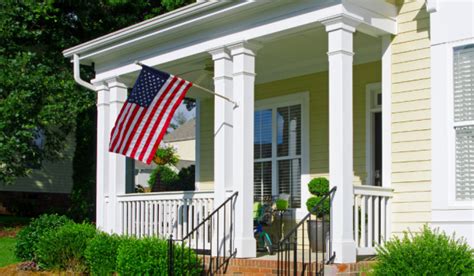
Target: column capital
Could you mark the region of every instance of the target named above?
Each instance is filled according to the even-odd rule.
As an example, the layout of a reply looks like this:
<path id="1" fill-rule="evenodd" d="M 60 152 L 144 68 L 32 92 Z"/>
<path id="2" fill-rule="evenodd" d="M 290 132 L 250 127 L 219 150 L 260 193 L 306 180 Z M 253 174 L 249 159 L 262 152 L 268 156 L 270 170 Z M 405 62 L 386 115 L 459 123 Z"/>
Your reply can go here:
<path id="1" fill-rule="evenodd" d="M 362 20 L 354 17 L 342 14 L 337 15 L 329 17 L 322 20 L 321 23 L 326 26 L 326 31 L 329 32 L 337 30 L 344 30 L 348 32 L 354 33 L 356 30 L 357 26 L 361 24 Z"/>
<path id="2" fill-rule="evenodd" d="M 222 47 L 215 48 L 208 50 L 208 52 L 212 57 L 212 58 L 214 61 L 222 59 L 226 59 L 231 60 L 231 58 L 230 51 L 224 46 L 220 46 Z"/>
<path id="3" fill-rule="evenodd" d="M 255 56 L 258 50 L 262 48 L 262 44 L 255 42 L 251 42 L 244 40 L 226 46 L 230 51 L 231 55 L 234 56 L 240 54 L 245 54 L 253 56 Z"/>
<path id="4" fill-rule="evenodd" d="M 126 89 L 128 88 L 126 84 L 122 81 L 121 81 L 119 76 L 115 76 L 115 77 L 110 78 L 104 81 L 106 82 L 109 89 L 114 88 L 121 88 Z"/>

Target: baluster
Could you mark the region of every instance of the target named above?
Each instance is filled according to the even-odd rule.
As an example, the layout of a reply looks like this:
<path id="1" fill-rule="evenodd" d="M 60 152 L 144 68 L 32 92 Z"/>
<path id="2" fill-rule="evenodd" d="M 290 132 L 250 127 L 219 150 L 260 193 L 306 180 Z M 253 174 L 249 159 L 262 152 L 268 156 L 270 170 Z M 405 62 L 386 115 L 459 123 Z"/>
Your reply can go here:
<path id="1" fill-rule="evenodd" d="M 367 240 L 368 244 L 367 246 L 368 248 L 372 248 L 373 246 L 373 228 L 374 226 L 373 221 L 374 217 L 373 206 L 373 198 L 372 196 L 368 196 L 368 236 Z"/>
<path id="2" fill-rule="evenodd" d="M 374 199 L 374 242 L 375 242 L 374 246 L 378 244 L 380 244 L 380 239 L 379 232 L 380 222 L 379 218 L 380 212 L 380 207 L 379 203 L 380 197 L 378 196 L 377 195 Z"/>
<path id="3" fill-rule="evenodd" d="M 144 232 L 145 236 L 149 236 L 149 201 L 145 201 L 144 203 L 145 207 L 145 220 L 144 227 L 145 225 L 145 230 Z"/>
<path id="4" fill-rule="evenodd" d="M 360 196 L 356 195 L 355 197 L 354 204 L 354 237 L 356 245 L 356 247 L 360 247 L 359 234 L 359 216 L 360 200 Z"/>
<path id="5" fill-rule="evenodd" d="M 380 202 L 381 210 L 381 231 L 380 244 L 384 244 L 385 239 L 387 238 L 386 233 L 386 197 L 381 197 L 381 204 Z"/>
<path id="6" fill-rule="evenodd" d="M 364 195 L 362 195 L 361 198 L 361 218 L 360 216 L 361 224 L 361 242 L 360 247 L 366 247 L 366 201 L 367 197 Z"/>

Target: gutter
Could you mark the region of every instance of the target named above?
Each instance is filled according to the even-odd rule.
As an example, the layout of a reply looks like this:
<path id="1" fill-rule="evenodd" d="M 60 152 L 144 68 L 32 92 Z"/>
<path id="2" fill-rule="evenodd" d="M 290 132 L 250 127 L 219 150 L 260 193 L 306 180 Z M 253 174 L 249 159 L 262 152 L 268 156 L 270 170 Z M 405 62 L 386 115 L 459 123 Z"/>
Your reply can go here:
<path id="1" fill-rule="evenodd" d="M 86 88 L 95 92 L 96 90 L 94 86 L 90 83 L 81 79 L 80 74 L 80 63 L 78 54 L 73 54 L 73 64 L 74 80 L 80 85 Z"/>

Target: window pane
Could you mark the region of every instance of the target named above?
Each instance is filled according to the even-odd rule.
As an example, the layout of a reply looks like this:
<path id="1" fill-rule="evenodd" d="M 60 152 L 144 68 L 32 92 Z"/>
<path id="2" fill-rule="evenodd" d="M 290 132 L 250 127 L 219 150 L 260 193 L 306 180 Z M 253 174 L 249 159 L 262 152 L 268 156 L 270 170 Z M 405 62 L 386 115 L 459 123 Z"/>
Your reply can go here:
<path id="1" fill-rule="evenodd" d="M 276 117 L 277 119 L 277 157 L 288 156 L 293 156 L 301 154 L 301 105 L 293 105 L 295 106 L 284 107 L 278 108 Z"/>
<path id="2" fill-rule="evenodd" d="M 272 112 L 271 108 L 266 110 L 255 111 L 254 122 L 254 159 L 270 158 L 272 154 Z"/>
<path id="3" fill-rule="evenodd" d="M 301 205 L 301 158 L 295 158 L 297 159 L 283 160 L 278 161 L 278 173 L 279 193 L 285 193 L 290 195 L 290 199 L 289 206 L 292 208 L 299 208 Z"/>
<path id="4" fill-rule="evenodd" d="M 267 162 L 255 162 L 254 165 L 254 202 L 260 202 L 271 201 L 272 193 L 272 165 L 271 160 Z"/>
<path id="5" fill-rule="evenodd" d="M 456 200 L 470 200 L 474 199 L 474 126 L 469 126 L 463 127 L 456 128 L 456 196 Z"/>
<path id="6" fill-rule="evenodd" d="M 454 56 L 453 60 L 454 64 L 453 76 L 454 94 L 454 116 L 455 122 L 468 121 L 474 120 L 474 44 L 454 49 Z"/>

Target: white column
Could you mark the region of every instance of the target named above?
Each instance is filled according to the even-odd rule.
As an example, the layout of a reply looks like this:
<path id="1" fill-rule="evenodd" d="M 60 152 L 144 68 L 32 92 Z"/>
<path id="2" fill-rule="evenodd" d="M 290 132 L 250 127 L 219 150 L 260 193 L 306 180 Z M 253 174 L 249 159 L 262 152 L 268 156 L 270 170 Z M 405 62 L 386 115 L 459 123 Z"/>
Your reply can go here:
<path id="1" fill-rule="evenodd" d="M 95 84 L 97 95 L 97 144 L 96 177 L 96 224 L 98 229 L 103 230 L 107 230 L 107 219 L 106 219 L 108 196 L 108 152 L 109 112 L 109 96 L 108 87 L 102 83 Z"/>
<path id="2" fill-rule="evenodd" d="M 215 207 L 219 206 L 226 198 L 226 190 L 232 188 L 233 141 L 233 122 L 232 118 L 233 114 L 233 104 L 219 97 L 214 97 L 214 187 L 214 203 Z M 225 96 L 229 98 L 233 98 L 232 91 L 232 61 L 229 52 L 224 48 L 221 48 L 210 51 L 214 62 L 214 89 L 216 93 Z"/>
<path id="3" fill-rule="evenodd" d="M 382 186 L 389 188 L 391 187 L 392 157 L 392 150 L 391 145 L 392 141 L 391 120 L 392 113 L 391 112 L 391 91 L 392 81 L 391 77 L 392 73 L 391 67 L 392 65 L 391 54 L 392 56 L 391 45 L 392 38 L 391 35 L 386 35 L 382 37 L 382 116 Z M 389 239 L 391 235 L 391 199 L 388 198 L 386 208 L 386 236 L 382 237 L 385 239 Z"/>
<path id="4" fill-rule="evenodd" d="M 332 203 L 331 216 L 331 228 L 333 249 L 336 254 L 336 263 L 352 263 L 356 261 L 355 242 L 353 236 L 353 81 L 352 77 L 353 63 L 353 35 L 356 27 L 343 18 L 339 17 L 324 22 L 328 36 L 329 80 L 329 160 L 330 185 L 338 187 Z"/>
<path id="5" fill-rule="evenodd" d="M 254 133 L 254 94 L 255 72 L 255 53 L 258 48 L 257 45 L 246 42 L 241 42 L 236 44 L 229 46 L 233 60 L 233 90 L 234 100 L 238 103 L 238 107 L 234 109 L 233 117 L 234 123 L 234 163 L 233 184 L 234 190 L 239 192 L 236 203 L 235 228 L 235 243 L 237 251 L 237 258 L 256 257 L 256 245 L 253 233 L 253 183 L 254 155 L 253 151 Z"/>
<path id="6" fill-rule="evenodd" d="M 121 194 L 125 194 L 126 184 L 126 158 L 122 155 L 114 153 L 108 152 L 109 158 L 109 202 L 109 211 L 108 218 L 110 223 L 108 231 L 112 233 L 121 233 L 121 212 L 117 200 L 117 195 Z M 117 80 L 119 79 L 115 78 L 107 81 L 109 89 L 109 127 L 107 137 L 107 152 L 108 150 L 108 143 L 110 139 L 110 133 L 113 127 L 123 105 L 127 97 L 127 86 Z"/>
<path id="7" fill-rule="evenodd" d="M 214 208 L 216 209 L 226 198 L 226 190 L 230 190 L 232 187 L 233 142 L 233 122 L 232 118 L 233 114 L 233 104 L 219 97 L 214 97 L 214 191 Z M 214 61 L 214 89 L 216 93 L 232 99 L 232 61 L 228 50 L 223 47 L 209 51 Z M 222 209 L 219 213 L 220 225 L 215 225 L 218 227 L 214 233 L 217 239 L 217 232 L 220 240 L 214 243 L 213 254 L 223 256 L 224 242 L 227 242 L 224 237 L 224 233 L 229 233 L 229 229 L 223 230 L 230 224 L 228 220 L 224 226 L 224 214 Z M 224 247 L 231 250 L 229 245 Z"/>

